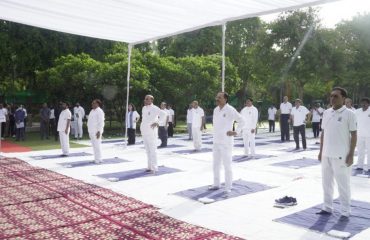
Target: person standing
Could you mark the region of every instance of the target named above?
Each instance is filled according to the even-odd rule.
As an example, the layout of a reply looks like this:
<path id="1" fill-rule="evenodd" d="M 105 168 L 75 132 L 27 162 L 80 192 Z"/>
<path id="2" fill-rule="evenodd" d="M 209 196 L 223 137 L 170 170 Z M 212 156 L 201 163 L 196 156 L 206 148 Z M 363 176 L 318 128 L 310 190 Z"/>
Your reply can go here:
<path id="1" fill-rule="evenodd" d="M 136 110 L 134 104 L 130 103 L 128 105 L 128 111 L 126 117 L 126 123 L 128 139 L 128 145 L 132 145 L 135 144 L 136 130 L 136 123 L 139 121 L 140 117 L 140 116 Z"/>
<path id="2" fill-rule="evenodd" d="M 73 112 L 74 112 L 75 130 L 75 139 L 82 139 L 83 135 L 83 120 L 85 116 L 85 111 L 83 107 L 77 102 L 75 107 L 74 108 Z"/>
<path id="3" fill-rule="evenodd" d="M 3 104 L 0 104 L 0 123 L 1 127 L 0 132 L 1 130 L 1 134 L 0 136 L 1 140 L 4 140 L 5 132 L 6 121 L 7 113 L 6 109 L 3 106 Z"/>
<path id="4" fill-rule="evenodd" d="M 167 110 L 169 115 L 168 128 L 168 137 L 173 137 L 174 130 L 175 124 L 175 113 L 173 109 L 172 110 L 172 105 L 168 104 L 167 106 Z"/>
<path id="5" fill-rule="evenodd" d="M 274 105 L 271 105 L 268 110 L 268 116 L 269 128 L 269 132 L 275 132 L 275 122 L 277 110 Z"/>
<path id="6" fill-rule="evenodd" d="M 345 101 L 345 106 L 350 110 L 354 112 L 355 110 L 356 112 L 356 108 L 353 107 L 353 103 L 351 98 L 346 98 Z"/>
<path id="7" fill-rule="evenodd" d="M 49 139 L 49 128 L 50 114 L 50 110 L 47 105 L 48 104 L 44 103 L 41 110 L 40 111 L 40 128 L 41 140 L 48 139 Z"/>
<path id="8" fill-rule="evenodd" d="M 20 106 L 15 112 L 14 114 L 16 129 L 16 141 L 20 141 L 20 140 L 24 141 L 25 139 L 25 122 L 24 122 L 26 114 Z"/>
<path id="9" fill-rule="evenodd" d="M 49 131 L 50 135 L 54 134 L 56 125 L 57 124 L 55 120 L 55 108 L 53 105 L 50 107 L 50 111 L 49 126 Z"/>
<path id="10" fill-rule="evenodd" d="M 143 139 L 146 152 L 147 156 L 148 164 L 146 171 L 154 174 L 158 171 L 157 160 L 157 155 L 156 151 L 157 147 L 157 143 L 158 125 L 160 110 L 158 107 L 153 104 L 154 98 L 152 95 L 146 95 L 144 101 L 144 106 L 142 109 L 142 121 L 140 127 L 141 132 Z"/>
<path id="11" fill-rule="evenodd" d="M 290 135 L 289 124 L 290 114 L 292 109 L 292 105 L 289 101 L 288 103 L 288 97 L 286 96 L 284 96 L 283 101 L 280 105 L 280 118 L 281 136 L 281 140 L 282 142 L 286 141 L 290 141 Z"/>
<path id="12" fill-rule="evenodd" d="M 70 149 L 69 141 L 69 137 L 71 121 L 72 114 L 70 112 L 68 103 L 63 102 L 62 105 L 62 109 L 63 109 L 59 116 L 57 129 L 59 133 L 59 137 L 62 150 L 62 157 L 65 157 L 69 155 L 69 147 Z"/>
<path id="13" fill-rule="evenodd" d="M 55 140 L 56 141 L 58 141 L 59 135 L 57 128 L 57 124 L 59 120 L 60 113 L 63 111 L 62 102 L 59 102 L 59 103 L 54 110 L 55 120 L 56 125 L 54 134 Z"/>
<path id="14" fill-rule="evenodd" d="M 321 141 L 320 146 L 320 151 L 318 156 L 318 160 L 321 161 L 322 171 L 322 181 L 324 196 L 324 203 L 321 211 L 317 212 L 317 214 L 324 215 L 331 214 L 333 210 L 333 206 L 334 178 L 336 181 L 338 186 L 340 205 L 341 203 L 341 216 L 347 219 L 350 215 L 351 194 L 350 185 L 350 178 L 352 170 L 353 159 L 357 138 L 357 128 L 356 117 L 353 111 L 350 110 L 343 105 L 346 97 L 347 97 L 347 92 L 344 88 L 336 87 L 331 91 L 330 100 L 332 108 L 326 110 L 323 115 Z"/>
<path id="15" fill-rule="evenodd" d="M 192 115 L 192 133 L 194 148 L 195 151 L 200 151 L 202 146 L 202 133 L 205 120 L 204 110 L 200 107 L 197 101 L 193 101 L 192 104 L 191 117 Z"/>
<path id="16" fill-rule="evenodd" d="M 189 140 L 192 140 L 193 139 L 192 134 L 192 110 L 191 112 L 192 108 L 192 104 L 189 104 L 189 106 L 187 110 L 187 117 L 186 115 L 187 123 L 187 129 L 189 137 Z"/>
<path id="17" fill-rule="evenodd" d="M 243 118 L 245 124 L 244 125 L 242 132 L 243 136 L 244 148 L 244 153 L 247 157 L 249 154 L 249 147 L 251 151 L 251 153 L 250 151 L 252 158 L 255 154 L 255 136 L 257 127 L 258 119 L 258 112 L 257 108 L 253 106 L 253 99 L 248 97 L 245 103 L 245 106 L 241 111 L 240 113 Z"/>
<path id="18" fill-rule="evenodd" d="M 312 123 L 312 127 L 314 138 L 320 137 L 319 136 L 319 135 L 321 127 L 321 123 L 323 112 L 324 110 L 320 107 L 320 103 L 316 103 L 312 109 L 311 108 Z"/>
<path id="19" fill-rule="evenodd" d="M 15 121 L 15 117 L 14 115 L 16 110 L 17 110 L 13 104 L 9 104 L 8 107 L 9 124 L 8 135 L 10 137 L 15 137 L 16 131 Z"/>
<path id="20" fill-rule="evenodd" d="M 102 103 L 99 99 L 94 99 L 96 100 L 93 100 L 91 105 L 92 109 L 89 114 L 87 124 L 89 136 L 90 138 L 94 153 L 94 160 L 96 164 L 98 164 L 102 163 L 102 154 L 101 147 L 102 135 L 104 130 L 105 120 L 105 115 L 103 110 L 101 109 Z"/>
<path id="21" fill-rule="evenodd" d="M 217 105 L 213 112 L 213 170 L 214 178 L 213 185 L 208 190 L 216 190 L 220 188 L 220 171 L 221 163 L 222 161 L 225 171 L 225 196 L 227 197 L 231 191 L 233 178 L 232 173 L 232 152 L 234 136 L 241 133 L 244 126 L 244 122 L 243 118 L 236 110 L 236 109 L 228 104 L 229 95 L 225 92 L 219 92 L 216 97 L 216 101 Z M 234 121 L 238 121 L 238 126 L 236 131 L 232 131 Z"/>
<path id="22" fill-rule="evenodd" d="M 300 99 L 296 99 L 295 102 L 295 108 L 294 106 L 291 112 L 291 121 L 293 124 L 293 132 L 294 140 L 296 144 L 296 150 L 300 149 L 299 144 L 299 133 L 301 136 L 303 149 L 307 148 L 305 131 L 306 125 L 307 120 L 308 122 L 308 114 L 311 112 L 304 106 L 302 106 L 302 102 Z"/>
<path id="23" fill-rule="evenodd" d="M 166 103 L 164 102 L 162 102 L 160 106 L 159 118 L 158 127 L 158 134 L 161 141 L 161 145 L 157 147 L 160 148 L 162 148 L 167 147 L 168 133 L 168 125 L 169 117 L 168 112 L 166 108 Z"/>
<path id="24" fill-rule="evenodd" d="M 355 112 L 356 118 L 357 116 L 358 136 L 357 146 L 358 152 L 358 161 L 356 170 L 364 170 L 364 174 L 370 173 L 370 117 L 370 110 L 369 106 L 370 102 L 370 99 L 365 97 L 361 99 L 361 108 L 357 109 Z M 364 164 L 365 160 L 366 157 L 366 160 L 367 164 Z"/>

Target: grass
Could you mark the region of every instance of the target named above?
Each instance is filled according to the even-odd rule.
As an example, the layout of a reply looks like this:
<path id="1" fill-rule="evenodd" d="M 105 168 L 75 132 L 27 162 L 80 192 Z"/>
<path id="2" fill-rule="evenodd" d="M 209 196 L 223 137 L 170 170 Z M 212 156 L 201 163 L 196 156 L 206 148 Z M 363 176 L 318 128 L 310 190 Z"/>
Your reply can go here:
<path id="1" fill-rule="evenodd" d="M 40 138 L 40 134 L 37 132 L 33 132 L 31 133 L 27 133 L 26 136 L 26 140 L 17 142 L 14 138 L 10 139 L 5 139 L 7 140 L 18 145 L 31 148 L 34 151 L 44 150 L 59 149 L 61 148 L 59 140 L 55 142 L 54 136 L 51 136 L 50 139 L 45 140 L 41 140 Z M 70 147 L 73 148 L 86 147 L 86 145 L 80 144 L 78 144 L 70 142 Z"/>

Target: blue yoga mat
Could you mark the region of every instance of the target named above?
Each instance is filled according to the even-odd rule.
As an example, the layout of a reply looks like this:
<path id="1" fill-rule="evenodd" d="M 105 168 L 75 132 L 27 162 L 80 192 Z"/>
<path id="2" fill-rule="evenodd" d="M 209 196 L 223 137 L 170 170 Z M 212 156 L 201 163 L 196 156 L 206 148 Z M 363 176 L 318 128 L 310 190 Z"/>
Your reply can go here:
<path id="1" fill-rule="evenodd" d="M 308 209 L 274 220 L 274 221 L 291 224 L 297 226 L 309 229 L 320 232 L 327 232 L 331 230 L 335 230 L 345 232 L 349 232 L 352 236 L 370 227 L 370 202 L 365 202 L 352 200 L 351 207 L 351 216 L 347 219 L 340 219 L 340 213 L 335 211 L 332 215 L 318 215 L 314 213 L 318 212 L 321 208 L 321 204 Z M 334 209 L 340 209 L 340 204 L 338 200 L 335 200 L 333 205 Z"/>
<path id="2" fill-rule="evenodd" d="M 279 151 L 290 152 L 294 153 L 308 151 L 318 150 L 321 148 L 317 147 L 308 147 L 305 149 L 301 148 L 297 150 L 295 148 L 291 148 L 279 149 Z"/>
<path id="3" fill-rule="evenodd" d="M 31 158 L 38 160 L 47 159 L 53 159 L 62 158 L 66 158 L 66 157 L 62 157 L 61 154 L 56 154 L 52 155 L 46 155 L 32 156 Z M 91 156 L 92 154 L 84 152 L 79 152 L 75 153 L 70 153 L 67 157 L 72 157 L 87 156 Z"/>
<path id="4" fill-rule="evenodd" d="M 253 156 L 238 155 L 234 155 L 233 157 L 233 161 L 238 162 L 242 162 L 252 160 L 257 160 L 265 158 L 277 157 L 273 155 L 256 154 L 252 157 Z"/>
<path id="5" fill-rule="evenodd" d="M 163 148 L 158 148 L 160 149 L 173 148 L 186 147 L 184 145 L 172 144 L 168 144 L 167 146 Z"/>
<path id="6" fill-rule="evenodd" d="M 147 169 L 138 169 L 120 172 L 111 173 L 95 175 L 97 176 L 108 180 L 115 181 L 120 181 L 133 179 L 137 178 L 146 177 L 157 176 L 167 174 L 178 172 L 182 171 L 181 170 L 173 168 L 171 168 L 163 166 L 158 166 L 158 171 L 154 174 L 144 171 Z"/>
<path id="7" fill-rule="evenodd" d="M 239 196 L 253 193 L 266 190 L 273 188 L 273 187 L 258 183 L 254 182 L 250 182 L 242 180 L 237 180 L 233 182 L 233 187 L 231 193 L 226 197 L 224 193 L 224 184 L 220 189 L 216 190 L 208 190 L 209 186 L 204 186 L 196 188 L 186 190 L 175 193 L 176 195 L 195 200 L 200 200 L 204 198 L 212 199 L 214 201 L 219 201 L 224 200 L 230 198 L 234 198 Z"/>
<path id="8" fill-rule="evenodd" d="M 123 144 L 124 140 L 125 139 L 115 139 L 111 140 L 106 140 L 102 141 L 102 144 L 113 143 L 117 143 L 122 142 Z"/>
<path id="9" fill-rule="evenodd" d="M 270 164 L 273 166 L 276 166 L 289 168 L 293 168 L 295 169 L 319 165 L 320 163 L 321 162 L 316 159 L 304 158 L 300 159 L 297 159 L 289 161 L 282 162 Z"/>
<path id="10" fill-rule="evenodd" d="M 256 141 L 255 146 L 261 146 L 269 144 L 270 143 L 262 142 L 257 142 Z M 236 143 L 235 142 L 234 147 L 243 147 L 244 149 L 244 143 Z"/>
<path id="11" fill-rule="evenodd" d="M 93 160 L 88 160 L 84 161 L 78 161 L 65 163 L 61 163 L 59 164 L 65 167 L 72 168 L 77 167 L 81 167 L 88 166 L 97 165 Z M 103 162 L 99 164 L 99 165 L 114 164 L 126 162 L 128 162 L 128 160 L 126 160 L 119 158 L 110 158 L 108 159 L 103 159 Z"/>
<path id="12" fill-rule="evenodd" d="M 204 153 L 212 152 L 212 149 L 210 148 L 202 148 L 202 149 L 198 151 L 194 151 L 194 149 L 190 149 L 182 150 L 173 151 L 173 153 L 184 154 L 189 154 Z"/>

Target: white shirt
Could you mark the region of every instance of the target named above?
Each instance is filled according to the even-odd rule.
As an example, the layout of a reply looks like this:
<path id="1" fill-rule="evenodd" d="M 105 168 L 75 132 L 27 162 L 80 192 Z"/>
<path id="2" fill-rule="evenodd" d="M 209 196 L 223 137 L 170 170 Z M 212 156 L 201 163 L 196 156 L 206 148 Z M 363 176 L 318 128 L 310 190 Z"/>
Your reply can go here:
<path id="1" fill-rule="evenodd" d="M 142 108 L 142 121 L 140 127 L 141 133 L 142 135 L 149 134 L 155 134 L 157 128 L 154 128 L 154 129 L 150 126 L 154 123 L 158 123 L 159 120 L 160 108 L 159 108 L 153 104 L 149 105 L 147 105 Z"/>
<path id="2" fill-rule="evenodd" d="M 126 126 L 127 128 L 131 128 L 136 129 L 137 118 L 138 120 L 140 117 L 139 113 L 136 111 L 132 111 L 134 112 L 128 112 L 126 118 Z M 132 126 L 130 126 L 130 120 L 132 124 Z M 129 119 L 129 117 L 131 114 L 131 119 Z"/>
<path id="3" fill-rule="evenodd" d="M 364 112 L 362 108 L 357 109 L 355 112 L 355 114 L 357 118 L 357 126 L 358 130 L 357 134 L 359 137 L 363 137 L 370 138 L 370 107 L 367 107 L 369 108 L 365 111 Z"/>
<path id="4" fill-rule="evenodd" d="M 159 127 L 167 127 L 167 120 L 169 116 L 168 111 L 165 109 L 160 109 L 159 115 L 159 119 L 158 123 Z"/>
<path id="5" fill-rule="evenodd" d="M 74 119 L 77 120 L 82 121 L 83 117 L 84 119 L 85 113 L 84 109 L 80 106 L 78 107 L 74 107 Z"/>
<path id="6" fill-rule="evenodd" d="M 191 110 L 193 109 L 188 109 L 187 112 L 187 118 L 186 116 L 187 120 L 187 123 L 192 123 L 192 111 Z"/>
<path id="7" fill-rule="evenodd" d="M 320 122 L 320 121 L 322 118 L 322 113 L 325 111 L 320 107 L 316 109 L 312 109 L 312 122 Z"/>
<path id="8" fill-rule="evenodd" d="M 57 127 L 57 131 L 64 132 L 66 129 L 68 120 L 71 120 L 71 117 L 72 115 L 69 109 L 68 108 L 64 110 L 60 113 L 60 114 Z M 68 134 L 70 130 L 70 128 L 69 127 L 68 130 Z"/>
<path id="9" fill-rule="evenodd" d="M 54 109 L 50 109 L 50 118 L 48 119 L 55 119 L 55 112 L 54 114 L 55 110 Z"/>
<path id="10" fill-rule="evenodd" d="M 197 108 L 193 108 L 191 109 L 192 123 L 192 128 L 200 128 L 202 125 L 202 118 L 205 116 L 204 111 L 201 107 L 198 106 Z"/>
<path id="11" fill-rule="evenodd" d="M 240 113 L 242 116 L 244 120 L 245 124 L 243 129 L 248 129 L 248 130 L 252 129 L 256 129 L 258 121 L 258 111 L 256 107 L 253 106 L 249 107 L 247 106 L 243 108 Z"/>
<path id="12" fill-rule="evenodd" d="M 291 114 L 293 117 L 293 126 L 297 127 L 305 124 L 306 117 L 309 112 L 309 111 L 306 107 L 301 105 L 297 108 L 298 107 L 294 107 L 291 112 Z"/>
<path id="13" fill-rule="evenodd" d="M 322 123 L 322 129 L 324 130 L 324 134 L 323 151 L 322 155 L 326 157 L 334 157 L 338 158 L 340 157 L 345 158 L 349 152 L 350 148 L 351 132 L 357 130 L 356 122 L 356 118 L 355 114 L 344 106 L 343 105 L 341 109 L 335 110 L 331 108 L 324 111 Z"/>
<path id="14" fill-rule="evenodd" d="M 103 134 L 105 122 L 105 114 L 103 110 L 99 107 L 96 108 L 91 110 L 89 114 L 87 124 L 89 134 L 90 133 L 95 134 L 98 132 L 100 132 L 100 134 Z"/>
<path id="15" fill-rule="evenodd" d="M 281 114 L 290 114 L 292 109 L 292 104 L 289 102 L 285 102 L 287 103 L 282 102 L 280 105 Z"/>
<path id="16" fill-rule="evenodd" d="M 6 120 L 7 110 L 5 108 L 1 108 L 3 109 L 0 109 L 0 122 L 6 122 Z"/>
<path id="17" fill-rule="evenodd" d="M 354 112 L 357 110 L 355 108 L 351 106 L 350 108 L 346 108 Z"/>
<path id="18" fill-rule="evenodd" d="M 268 120 L 275 120 L 275 116 L 277 112 L 277 109 L 275 107 L 271 108 L 271 106 L 268 110 Z"/>
<path id="19" fill-rule="evenodd" d="M 233 136 L 227 136 L 227 132 L 232 130 L 234 121 L 238 121 L 238 126 L 236 130 L 239 135 L 244 125 L 244 120 L 242 116 L 236 111 L 236 109 L 228 104 L 226 104 L 221 110 L 219 106 L 218 106 L 214 109 L 213 114 L 213 140 L 214 144 L 221 144 L 232 145 L 233 143 Z"/>
<path id="20" fill-rule="evenodd" d="M 173 109 L 167 109 L 167 111 L 169 115 L 169 122 L 174 122 L 174 117 L 175 113 Z"/>

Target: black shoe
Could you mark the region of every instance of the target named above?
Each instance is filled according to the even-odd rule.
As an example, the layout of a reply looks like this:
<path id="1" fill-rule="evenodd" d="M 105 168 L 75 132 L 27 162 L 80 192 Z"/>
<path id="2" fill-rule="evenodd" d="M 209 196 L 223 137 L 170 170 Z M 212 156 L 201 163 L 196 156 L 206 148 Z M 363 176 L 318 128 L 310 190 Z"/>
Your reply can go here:
<path id="1" fill-rule="evenodd" d="M 289 206 L 297 205 L 297 202 L 296 198 L 285 196 L 285 197 L 278 199 L 275 200 L 276 205 L 277 204 Z"/>
<path id="2" fill-rule="evenodd" d="M 321 210 L 317 212 L 314 214 L 323 215 L 330 215 L 333 213 L 323 210 Z"/>
<path id="3" fill-rule="evenodd" d="M 300 150 L 300 148 L 298 147 L 296 147 L 295 150 Z"/>
<path id="4" fill-rule="evenodd" d="M 353 170 L 360 171 L 364 170 L 362 169 L 364 168 L 357 167 Z"/>
<path id="5" fill-rule="evenodd" d="M 68 157 L 68 155 L 66 154 L 63 154 L 59 156 L 63 157 Z"/>

